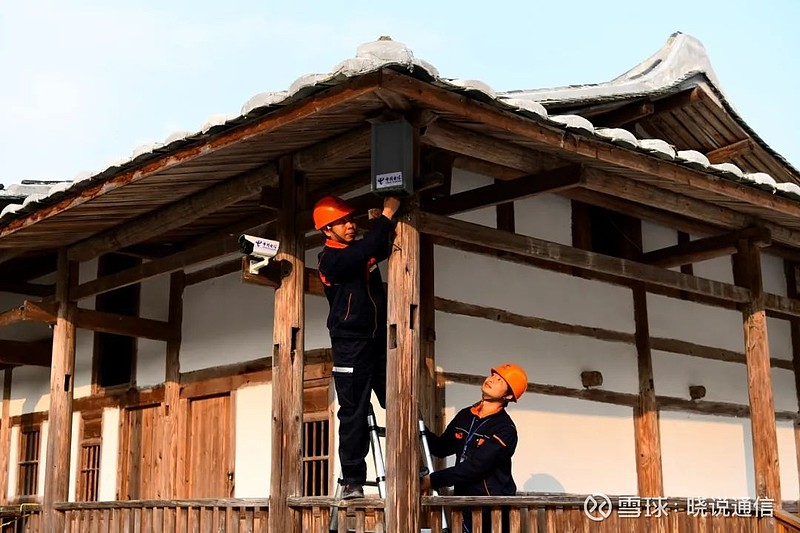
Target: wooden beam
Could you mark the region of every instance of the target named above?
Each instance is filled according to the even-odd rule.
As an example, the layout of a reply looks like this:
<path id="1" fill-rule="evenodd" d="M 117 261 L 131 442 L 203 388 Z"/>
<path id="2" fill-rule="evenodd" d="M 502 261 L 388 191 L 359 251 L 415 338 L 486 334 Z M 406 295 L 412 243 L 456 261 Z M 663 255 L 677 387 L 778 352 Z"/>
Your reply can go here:
<path id="1" fill-rule="evenodd" d="M 420 504 L 418 434 L 418 406 L 421 358 L 421 341 L 419 317 L 420 303 L 420 237 L 419 212 L 413 209 L 399 218 L 394 245 L 395 253 L 390 254 L 388 269 L 388 323 L 387 392 L 386 421 L 387 468 L 386 525 L 386 531 L 419 531 Z"/>
<path id="2" fill-rule="evenodd" d="M 734 278 L 736 283 L 749 289 L 751 297 L 743 307 L 743 324 L 745 353 L 747 361 L 748 392 L 750 401 L 756 496 L 763 498 L 771 498 L 780 503 L 780 477 L 772 381 L 769 362 L 769 349 L 767 331 L 767 321 L 764 303 L 763 281 L 759 249 L 748 241 L 741 241 L 738 252 L 734 257 Z"/>
<path id="3" fill-rule="evenodd" d="M 680 109 L 694 104 L 702 100 L 704 88 L 698 86 L 654 101 L 655 109 L 654 113 L 656 115 Z"/>
<path id="4" fill-rule="evenodd" d="M 0 327 L 21 322 L 33 322 L 51 324 L 56 323 L 55 307 L 51 304 L 47 304 L 39 302 L 24 301 L 20 306 L 0 313 Z"/>
<path id="5" fill-rule="evenodd" d="M 53 337 L 50 389 L 50 402 L 48 412 L 49 427 L 46 452 L 43 505 L 43 531 L 65 531 L 65 515 L 55 511 L 53 504 L 68 500 L 69 489 L 72 425 L 76 329 L 74 317 L 76 308 L 74 302 L 69 299 L 70 288 L 76 284 L 78 277 L 78 264 L 70 261 L 66 249 L 62 248 L 59 252 L 56 299 L 58 311 Z"/>
<path id="6" fill-rule="evenodd" d="M 369 150 L 371 139 L 371 126 L 367 124 L 325 140 L 317 144 L 299 151 L 293 157 L 293 164 L 296 172 L 304 172 L 323 167 L 333 167 L 339 162 L 364 153 Z"/>
<path id="7" fill-rule="evenodd" d="M 161 208 L 103 232 L 70 247 L 70 259 L 85 261 L 102 254 L 136 243 L 174 228 L 179 227 L 208 214 L 216 212 L 245 198 L 261 193 L 264 187 L 273 187 L 277 185 L 277 168 L 274 163 L 269 163 L 201 191 L 168 206 Z M 293 157 L 295 162 L 303 171 L 326 165 L 334 165 L 338 162 L 363 152 L 369 148 L 370 129 L 367 125 L 299 151 Z"/>
<path id="8" fill-rule="evenodd" d="M 758 247 L 763 247 L 771 245 L 771 233 L 765 228 L 757 226 L 725 234 L 695 240 L 684 244 L 680 244 L 644 253 L 640 257 L 640 262 L 667 268 L 683 265 L 690 264 L 736 253 L 739 241 L 748 240 Z"/>
<path id="9" fill-rule="evenodd" d="M 299 514 L 291 510 L 286 503 L 288 497 L 302 494 L 302 448 L 303 391 L 304 349 L 304 257 L 305 253 L 304 234 L 299 228 L 298 211 L 305 194 L 304 184 L 295 173 L 291 159 L 283 158 L 280 164 L 280 184 L 283 208 L 279 215 L 278 236 L 281 246 L 274 262 L 286 261 L 291 265 L 290 271 L 275 291 L 274 306 L 272 390 L 272 458 L 270 494 L 269 530 L 291 533 L 299 533 L 300 525 Z"/>
<path id="10" fill-rule="evenodd" d="M 703 224 L 712 224 L 721 228 L 738 230 L 751 226 L 757 223 L 769 231 L 774 241 L 796 247 L 800 244 L 800 232 L 765 221 L 758 221 L 753 217 L 719 206 L 658 188 L 635 180 L 622 178 L 596 169 L 587 168 L 584 172 L 583 186 L 587 189 L 611 196 L 616 196 L 651 207 L 672 212 Z"/>
<path id="11" fill-rule="evenodd" d="M 755 144 L 752 139 L 747 138 L 710 151 L 705 154 L 711 164 L 716 164 L 717 163 L 728 162 L 736 157 L 746 155 L 755 148 Z"/>
<path id="12" fill-rule="evenodd" d="M 10 403 L 12 383 L 12 377 L 13 369 L 7 367 L 3 372 L 2 415 L 2 419 L 0 422 L 0 505 L 5 505 L 9 503 L 8 492 L 8 479 L 10 466 L 11 428 Z"/>
<path id="13" fill-rule="evenodd" d="M 242 267 L 242 258 L 237 258 L 225 261 L 207 268 L 187 273 L 185 282 L 186 286 L 190 286 L 199 283 L 236 272 L 240 271 Z"/>
<path id="14" fill-rule="evenodd" d="M 275 276 L 268 276 L 261 274 L 251 274 L 248 269 L 248 264 L 246 258 L 243 258 L 239 264 L 242 274 L 242 282 L 249 283 L 273 288 L 277 288 L 280 284 Z M 304 285 L 306 293 L 318 296 L 324 296 L 324 289 L 317 270 L 308 267 L 304 269 Z"/>
<path id="15" fill-rule="evenodd" d="M 76 327 L 93 331 L 161 341 L 167 341 L 173 338 L 173 331 L 168 322 L 85 309 L 77 308 L 74 313 L 74 320 Z"/>
<path id="16" fill-rule="evenodd" d="M 28 365 L 33 366 L 41 366 L 50 367 L 52 354 L 52 343 L 51 339 L 47 339 L 39 341 L 20 341 L 0 339 L 0 363 L 18 366 Z"/>
<path id="17" fill-rule="evenodd" d="M 426 128 L 420 139 L 425 144 L 459 154 L 522 171 L 527 174 L 531 174 L 544 170 L 564 166 L 565 162 L 546 152 L 540 152 L 511 143 L 502 141 L 487 135 L 456 126 L 440 120 Z M 504 176 L 495 176 L 502 179 Z"/>
<path id="18" fill-rule="evenodd" d="M 629 407 L 635 407 L 639 397 L 635 394 L 618 392 L 596 388 L 578 389 L 569 387 L 529 382 L 526 392 L 551 396 L 572 398 Z M 746 418 L 750 416 L 750 406 L 725 402 L 717 402 L 701 400 L 696 400 L 658 395 L 656 399 L 659 410 L 696 413 L 729 417 Z M 485 381 L 485 376 L 448 372 L 439 372 L 436 374 L 446 381 L 471 385 L 479 387 Z M 798 417 L 797 412 L 785 411 L 776 411 L 775 416 L 779 420 L 795 421 Z"/>
<path id="19" fill-rule="evenodd" d="M 722 179 L 710 179 L 708 173 L 675 163 L 667 162 L 653 155 L 644 154 L 639 151 L 609 143 L 597 138 L 571 132 L 536 119 L 525 117 L 461 95 L 405 75 L 383 69 L 381 85 L 408 96 L 411 100 L 445 113 L 452 114 L 461 119 L 477 122 L 500 131 L 505 135 L 517 135 L 521 142 L 529 142 L 539 146 L 544 150 L 561 154 L 587 164 L 608 164 L 647 176 L 655 177 L 705 193 L 712 193 L 727 198 L 770 209 L 778 213 L 796 218 L 800 217 L 800 203 L 757 188 Z M 439 126 L 441 120 L 431 126 Z"/>
<path id="20" fill-rule="evenodd" d="M 656 107 L 652 102 L 647 101 L 628 104 L 614 110 L 593 116 L 590 120 L 597 126 L 617 128 L 626 126 L 654 114 Z"/>
<path id="21" fill-rule="evenodd" d="M 42 297 L 52 296 L 55 291 L 55 285 L 49 284 L 37 284 L 24 282 L 0 281 L 0 292 L 4 292 L 23 295 Z"/>
<path id="22" fill-rule="evenodd" d="M 188 266 L 219 257 L 239 252 L 238 236 L 219 239 L 213 239 L 206 242 L 164 258 L 151 261 L 123 271 L 87 282 L 75 287 L 72 297 L 78 300 L 144 281 L 156 276 L 181 270 Z"/>
<path id="23" fill-rule="evenodd" d="M 582 250 L 532 237 L 513 234 L 475 224 L 428 213 L 420 213 L 420 229 L 425 233 L 470 244 L 488 250 L 497 250 L 565 266 L 582 268 L 594 272 L 611 275 L 619 278 L 682 290 L 718 299 L 742 303 L 749 300 L 749 291 L 741 287 L 687 275 L 646 265 Z"/>
<path id="24" fill-rule="evenodd" d="M 262 187 L 274 185 L 278 172 L 273 164 L 268 164 L 201 191 L 167 206 L 145 214 L 107 230 L 69 247 L 68 252 L 71 260 L 86 261 L 98 256 L 142 241 L 170 230 L 187 224 L 201 217 L 219 210 L 260 192 Z"/>
<path id="25" fill-rule="evenodd" d="M 472 304 L 436 297 L 435 302 L 435 309 L 445 313 L 475 317 L 515 326 L 568 335 L 576 335 L 608 342 L 618 342 L 628 344 L 635 344 L 635 334 L 555 321 L 539 317 L 521 315 L 497 308 Z M 718 361 L 746 364 L 745 355 L 741 352 L 674 339 L 658 337 L 649 337 L 650 349 Z M 791 361 L 775 357 L 770 360 L 771 368 L 793 369 Z"/>
<path id="26" fill-rule="evenodd" d="M 327 110 L 334 108 L 374 91 L 382 73 L 378 72 L 358 77 L 344 83 L 320 92 L 292 105 L 285 106 L 249 123 L 213 136 L 200 144 L 193 143 L 186 147 L 174 151 L 122 172 L 85 189 L 78 195 L 68 197 L 53 205 L 12 221 L 0 229 L 0 239 L 29 225 L 49 218 L 101 195 L 160 171 L 166 170 L 229 146 L 275 131 Z"/>
<path id="27" fill-rule="evenodd" d="M 453 164 L 454 168 L 465 170 L 469 172 L 480 174 L 502 180 L 510 180 L 519 178 L 529 173 L 526 172 L 461 154 L 455 157 Z"/>
<path id="28" fill-rule="evenodd" d="M 571 165 L 537 173 L 511 181 L 502 181 L 489 185 L 466 191 L 437 200 L 426 206 L 428 212 L 445 215 L 449 215 L 523 199 L 541 193 L 550 193 L 562 191 L 580 186 L 582 170 L 580 165 Z"/>

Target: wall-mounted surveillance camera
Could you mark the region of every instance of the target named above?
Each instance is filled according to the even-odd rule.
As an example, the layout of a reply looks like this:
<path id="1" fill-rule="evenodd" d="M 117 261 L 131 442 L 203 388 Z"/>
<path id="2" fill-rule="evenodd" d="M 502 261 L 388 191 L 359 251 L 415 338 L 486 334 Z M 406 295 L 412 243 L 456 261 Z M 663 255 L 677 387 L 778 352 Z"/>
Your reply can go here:
<path id="1" fill-rule="evenodd" d="M 270 260 L 277 254 L 280 244 L 278 241 L 268 239 L 260 237 L 243 234 L 239 239 L 241 253 L 250 256 L 249 269 L 250 274 L 258 275 L 260 269 L 268 264 Z"/>

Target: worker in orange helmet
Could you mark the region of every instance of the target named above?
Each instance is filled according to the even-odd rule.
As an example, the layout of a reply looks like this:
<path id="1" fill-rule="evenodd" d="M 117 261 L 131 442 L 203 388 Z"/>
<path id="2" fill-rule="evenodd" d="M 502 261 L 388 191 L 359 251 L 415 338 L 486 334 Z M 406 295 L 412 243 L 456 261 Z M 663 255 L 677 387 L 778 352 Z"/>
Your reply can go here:
<path id="1" fill-rule="evenodd" d="M 441 458 L 456 454 L 455 465 L 432 473 L 422 478 L 421 485 L 422 490 L 453 486 L 455 496 L 504 496 L 515 495 L 517 489 L 512 474 L 512 457 L 515 451 L 518 439 L 515 425 L 505 408 L 509 402 L 517 402 L 528 387 L 527 374 L 518 364 L 506 363 L 493 368 L 482 384 L 480 401 L 457 413 L 440 437 L 427 431 L 431 454 Z M 463 514 L 464 533 L 472 532 L 472 514 L 466 511 Z M 482 531 L 491 531 L 491 512 L 484 508 Z M 508 513 L 506 508 L 503 512 L 503 531 L 508 531 Z"/>
<path id="2" fill-rule="evenodd" d="M 352 216 L 354 209 L 340 198 L 329 196 L 319 200 L 314 207 L 313 216 L 315 229 L 322 231 L 327 239 L 319 256 L 319 274 L 329 306 L 327 325 L 330 335 L 334 366 L 332 370 L 339 406 L 339 455 L 344 486 L 342 496 L 346 499 L 363 497 L 363 485 L 366 480 L 366 456 L 369 444 L 367 420 L 372 390 L 383 408 L 386 404 L 386 359 L 387 299 L 378 263 L 388 258 L 394 226 L 393 220 L 401 201 L 393 196 L 384 198 L 381 215 L 372 221 L 372 226 L 361 239 L 357 239 L 357 226 Z"/>

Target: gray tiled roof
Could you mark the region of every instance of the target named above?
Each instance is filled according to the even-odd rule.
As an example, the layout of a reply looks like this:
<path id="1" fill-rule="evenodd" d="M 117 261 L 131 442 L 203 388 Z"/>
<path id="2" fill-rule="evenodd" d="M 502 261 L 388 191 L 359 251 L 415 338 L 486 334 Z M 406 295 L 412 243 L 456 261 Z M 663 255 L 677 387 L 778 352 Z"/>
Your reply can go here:
<path id="1" fill-rule="evenodd" d="M 92 184 L 147 161 L 251 120 L 351 78 L 388 67 L 412 73 L 448 90 L 464 93 L 533 119 L 682 164 L 728 179 L 764 189 L 800 201 L 800 186 L 793 183 L 778 183 L 769 175 L 759 172 L 748 174 L 731 163 L 711 164 L 702 153 L 691 150 L 676 151 L 667 141 L 655 139 L 639 139 L 631 132 L 617 128 L 596 128 L 588 119 L 575 115 L 549 115 L 542 102 L 619 98 L 677 86 L 699 74 L 706 77 L 718 89 L 716 78 L 699 41 L 680 33 L 672 36 L 667 46 L 642 64 L 611 82 L 562 88 L 496 93 L 487 83 L 479 81 L 442 78 L 434 66 L 416 57 L 404 44 L 384 38 L 359 46 L 355 57 L 344 60 L 327 73 L 302 75 L 284 91 L 257 94 L 245 102 L 238 114 L 211 115 L 197 132 L 178 131 L 161 141 L 137 147 L 130 156 L 111 162 L 102 171 L 81 173 L 70 181 L 14 186 L 0 191 L 0 226 L 43 206 L 54 203 L 67 194 L 76 193 Z M 4 207 L 2 198 L 11 200 Z"/>

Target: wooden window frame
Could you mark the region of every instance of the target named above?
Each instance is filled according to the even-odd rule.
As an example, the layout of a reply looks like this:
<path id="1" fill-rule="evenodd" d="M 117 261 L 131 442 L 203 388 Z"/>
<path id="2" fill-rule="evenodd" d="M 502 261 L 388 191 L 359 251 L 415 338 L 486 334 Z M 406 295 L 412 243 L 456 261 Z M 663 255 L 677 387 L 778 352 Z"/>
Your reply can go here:
<path id="1" fill-rule="evenodd" d="M 38 501 L 39 479 L 41 461 L 42 443 L 42 426 L 41 422 L 30 422 L 24 421 L 19 424 L 19 430 L 17 462 L 16 496 L 18 501 L 23 502 L 27 502 Z M 36 433 L 35 454 L 35 459 L 29 459 L 27 456 L 28 446 L 27 435 Z M 32 484 L 32 488 L 26 486 L 27 470 L 33 468 Z"/>
<path id="2" fill-rule="evenodd" d="M 98 501 L 99 491 L 99 484 L 102 456 L 102 410 L 95 413 L 81 413 L 81 419 L 80 432 L 78 440 L 78 460 L 76 466 L 76 483 L 75 500 L 79 502 Z M 92 457 L 91 452 L 85 455 L 86 448 L 96 448 L 96 452 Z M 93 458 L 95 464 L 87 464 Z"/>
<path id="3" fill-rule="evenodd" d="M 132 338 L 133 347 L 131 359 L 130 378 L 128 382 L 110 385 L 101 385 L 101 367 L 103 355 L 102 339 L 111 334 L 95 332 L 93 336 L 92 379 L 92 394 L 96 395 L 118 391 L 124 391 L 136 386 L 136 378 L 138 358 L 138 338 Z M 130 310 L 132 316 L 138 316 L 140 312 L 141 294 L 141 284 L 131 285 L 100 295 L 96 296 L 96 310 L 117 313 L 121 311 L 112 305 L 102 305 L 103 298 L 110 298 L 123 292 L 130 293 L 135 300 Z M 110 275 L 134 265 L 136 261 L 129 257 L 116 254 L 108 254 L 98 258 L 97 271 L 98 278 Z M 113 264 L 117 257 L 121 262 L 122 266 Z M 138 264 L 142 263 L 138 259 Z"/>

